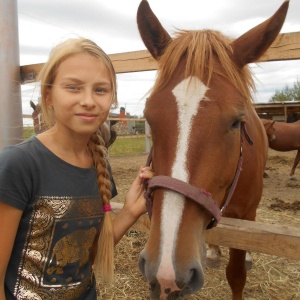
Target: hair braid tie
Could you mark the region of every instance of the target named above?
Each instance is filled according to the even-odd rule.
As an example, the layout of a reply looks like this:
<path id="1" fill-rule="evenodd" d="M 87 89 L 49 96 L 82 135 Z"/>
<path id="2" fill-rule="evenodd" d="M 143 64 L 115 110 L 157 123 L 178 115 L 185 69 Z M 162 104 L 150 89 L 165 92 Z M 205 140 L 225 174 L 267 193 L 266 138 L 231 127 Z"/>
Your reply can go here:
<path id="1" fill-rule="evenodd" d="M 111 205 L 109 204 L 107 204 L 103 206 L 104 211 L 106 212 L 111 211 Z"/>

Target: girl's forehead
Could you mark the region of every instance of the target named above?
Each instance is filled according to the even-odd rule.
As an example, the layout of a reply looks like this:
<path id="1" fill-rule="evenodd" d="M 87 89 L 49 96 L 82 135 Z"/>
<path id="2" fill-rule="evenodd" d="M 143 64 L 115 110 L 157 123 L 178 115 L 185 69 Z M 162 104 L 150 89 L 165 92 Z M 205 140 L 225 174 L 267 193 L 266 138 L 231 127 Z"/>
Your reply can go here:
<path id="1" fill-rule="evenodd" d="M 66 59 L 58 66 L 56 74 L 56 78 L 81 76 L 84 77 L 92 77 L 111 78 L 107 67 L 101 59 L 99 59 L 89 54 L 85 53 L 81 53 L 77 54 L 71 56 Z"/>

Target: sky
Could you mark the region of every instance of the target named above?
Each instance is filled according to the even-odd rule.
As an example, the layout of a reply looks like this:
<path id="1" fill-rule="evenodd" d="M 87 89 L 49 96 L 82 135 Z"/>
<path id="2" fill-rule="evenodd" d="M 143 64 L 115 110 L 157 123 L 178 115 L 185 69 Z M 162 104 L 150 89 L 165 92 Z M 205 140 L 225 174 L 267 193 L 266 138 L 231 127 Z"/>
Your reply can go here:
<path id="1" fill-rule="evenodd" d="M 136 13 L 140 0 L 18 0 L 18 21 L 19 35 L 20 65 L 27 65 L 46 62 L 51 49 L 57 44 L 68 38 L 80 36 L 92 39 L 108 54 L 136 51 L 146 49 L 140 37 L 136 23 Z M 218 30 L 228 36 L 236 38 L 245 32 L 271 16 L 283 2 L 283 0 L 188 0 L 183 1 L 171 0 L 148 0 L 152 9 L 162 24 L 171 36 L 178 29 L 202 29 L 206 28 Z M 255 102 L 267 102 L 276 91 L 281 90 L 287 85 L 292 87 L 295 82 L 300 79 L 300 60 L 251 64 L 251 68 L 255 76 L 257 91 Z M 126 107 L 126 111 L 133 115 L 142 116 L 147 92 L 153 85 L 155 79 L 156 71 L 148 71 L 122 74 L 117 74 L 119 107 Z M 290 7 L 281 33 L 300 31 L 300 0 L 290 0 Z M 39 88 L 37 83 L 22 85 L 22 100 L 23 114 L 30 114 L 32 110 L 29 104 L 30 100 L 37 102 L 39 95 Z M 112 112 L 118 112 L 118 108 Z"/>

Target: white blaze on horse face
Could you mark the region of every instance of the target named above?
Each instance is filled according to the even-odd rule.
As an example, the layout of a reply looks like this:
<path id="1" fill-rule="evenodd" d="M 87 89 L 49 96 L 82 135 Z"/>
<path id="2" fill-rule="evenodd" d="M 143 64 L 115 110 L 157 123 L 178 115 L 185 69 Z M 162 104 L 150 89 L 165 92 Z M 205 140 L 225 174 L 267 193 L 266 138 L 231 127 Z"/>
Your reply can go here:
<path id="1" fill-rule="evenodd" d="M 41 132 L 42 129 L 42 115 L 40 112 L 38 115 L 38 127 Z"/>
<path id="2" fill-rule="evenodd" d="M 178 84 L 172 91 L 177 103 L 178 113 L 178 126 L 179 132 L 176 150 L 176 156 L 171 175 L 173 177 L 181 180 L 187 182 L 189 181 L 189 176 L 187 168 L 187 154 L 192 123 L 194 117 L 197 113 L 201 100 L 205 99 L 205 94 L 208 89 L 197 77 L 189 77 Z M 161 290 L 164 291 L 164 288 L 170 288 L 170 286 L 164 286 L 165 281 L 175 280 L 176 276 L 172 260 L 173 257 L 178 229 L 182 218 L 182 214 L 184 206 L 184 197 L 176 192 L 166 191 L 164 195 L 161 220 L 162 224 L 161 225 L 161 262 L 158 269 L 157 278 L 161 285 Z"/>

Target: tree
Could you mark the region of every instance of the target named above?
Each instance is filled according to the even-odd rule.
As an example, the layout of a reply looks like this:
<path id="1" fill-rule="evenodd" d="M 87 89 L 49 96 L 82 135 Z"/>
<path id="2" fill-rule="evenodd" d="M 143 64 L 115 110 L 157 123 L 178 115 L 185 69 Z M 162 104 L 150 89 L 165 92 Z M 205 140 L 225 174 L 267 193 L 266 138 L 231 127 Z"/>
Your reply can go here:
<path id="1" fill-rule="evenodd" d="M 281 91 L 277 90 L 276 90 L 274 95 L 273 95 L 269 101 L 270 102 L 279 102 L 296 101 L 300 101 L 300 82 L 298 79 L 293 85 L 293 87 L 289 87 L 287 84 Z"/>
<path id="2" fill-rule="evenodd" d="M 292 93 L 294 100 L 295 101 L 300 101 L 300 81 L 298 80 L 294 83 Z"/>

